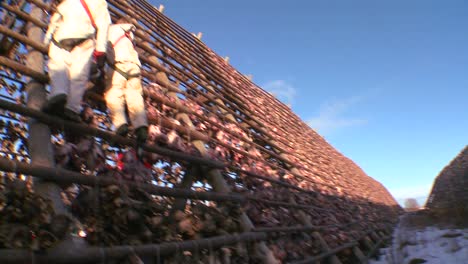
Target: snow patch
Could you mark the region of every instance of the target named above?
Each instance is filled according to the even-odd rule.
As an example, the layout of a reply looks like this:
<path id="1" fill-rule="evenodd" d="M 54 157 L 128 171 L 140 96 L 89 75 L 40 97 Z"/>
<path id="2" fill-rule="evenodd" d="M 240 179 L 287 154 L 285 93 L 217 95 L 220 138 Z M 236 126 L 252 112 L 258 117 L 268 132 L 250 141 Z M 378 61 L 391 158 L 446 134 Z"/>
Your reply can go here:
<path id="1" fill-rule="evenodd" d="M 390 248 L 385 248 L 380 251 L 381 255 L 379 260 L 371 260 L 369 264 L 415 264 L 419 263 L 432 264 L 468 264 L 468 229 L 446 229 L 433 226 L 425 227 L 409 227 L 401 223 L 405 223 L 401 217 L 400 222 L 393 234 L 392 244 Z"/>

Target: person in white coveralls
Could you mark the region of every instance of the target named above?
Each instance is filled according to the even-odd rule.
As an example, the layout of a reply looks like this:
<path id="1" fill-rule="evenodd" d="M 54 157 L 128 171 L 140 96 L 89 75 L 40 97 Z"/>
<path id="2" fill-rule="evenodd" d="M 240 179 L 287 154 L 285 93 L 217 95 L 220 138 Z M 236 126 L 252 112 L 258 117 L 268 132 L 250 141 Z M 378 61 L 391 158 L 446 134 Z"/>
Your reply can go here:
<path id="1" fill-rule="evenodd" d="M 126 118 L 125 105 L 126 104 L 130 120 L 135 131 L 138 144 L 144 144 L 147 138 L 147 120 L 143 96 L 143 92 L 141 82 L 141 64 L 133 43 L 135 27 L 127 18 L 120 18 L 115 24 L 111 25 L 109 29 L 108 40 L 107 61 L 111 69 L 107 73 L 107 80 L 105 96 L 107 106 L 110 111 L 111 119 L 117 134 L 124 136 L 129 132 L 129 126 Z"/>
<path id="2" fill-rule="evenodd" d="M 92 61 L 94 60 L 98 67 L 102 68 L 105 63 L 105 55 L 107 42 L 108 30 L 111 20 L 109 15 L 107 2 L 104 0 L 63 0 L 57 7 L 56 12 L 52 15 L 48 29 L 45 36 L 44 43 L 49 46 L 49 60 L 48 65 L 51 89 L 47 101 L 41 110 L 49 114 L 61 115 L 70 120 L 80 122 L 80 115 L 82 98 L 87 86 Z"/>

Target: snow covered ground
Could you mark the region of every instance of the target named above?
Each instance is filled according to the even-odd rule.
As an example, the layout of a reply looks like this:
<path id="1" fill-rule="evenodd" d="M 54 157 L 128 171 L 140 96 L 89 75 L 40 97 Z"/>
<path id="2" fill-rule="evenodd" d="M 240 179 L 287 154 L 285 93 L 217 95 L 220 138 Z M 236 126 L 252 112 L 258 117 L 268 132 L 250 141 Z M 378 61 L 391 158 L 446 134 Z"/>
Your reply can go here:
<path id="1" fill-rule="evenodd" d="M 390 248 L 381 249 L 382 254 L 378 260 L 371 260 L 370 264 L 416 264 L 420 263 L 435 264 L 468 264 L 468 228 L 464 229 L 459 229 L 436 226 L 437 225 L 421 226 L 408 224 L 408 215 L 402 215 L 398 226 L 393 234 L 392 244 Z"/>

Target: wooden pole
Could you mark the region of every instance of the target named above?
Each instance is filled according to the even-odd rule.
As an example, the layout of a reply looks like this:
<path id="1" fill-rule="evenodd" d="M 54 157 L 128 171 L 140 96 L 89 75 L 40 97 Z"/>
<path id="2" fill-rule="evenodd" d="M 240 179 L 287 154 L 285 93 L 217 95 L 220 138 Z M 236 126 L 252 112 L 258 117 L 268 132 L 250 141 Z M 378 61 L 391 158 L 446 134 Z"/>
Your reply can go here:
<path id="1" fill-rule="evenodd" d="M 170 242 L 159 244 L 148 244 L 135 246 L 129 245 L 106 247 L 98 247 L 78 248 L 68 251 L 59 251 L 47 252 L 47 254 L 37 254 L 28 250 L 20 249 L 4 250 L 0 250 L 0 262 L 3 264 L 32 263 L 63 264 L 104 263 L 115 263 L 111 260 L 117 260 L 125 257 L 130 254 L 135 253 L 140 256 L 151 256 L 155 257 L 162 256 L 167 256 L 173 254 L 179 254 L 184 251 L 196 252 L 202 249 L 207 249 L 211 250 L 241 242 L 252 242 L 266 240 L 271 236 L 264 232 L 246 232 L 234 235 L 219 236 L 208 238 L 178 242 Z"/>
<path id="2" fill-rule="evenodd" d="M 32 165 L 40 165 L 50 167 L 55 167 L 52 145 L 50 139 L 51 135 L 49 127 L 33 118 L 28 118 L 29 133 L 28 144 Z M 61 200 L 61 189 L 56 183 L 44 181 L 37 179 L 34 186 L 36 192 L 42 196 L 51 200 L 56 213 L 61 214 L 68 214 Z M 28 96 L 27 107 L 37 110 L 39 110 L 46 100 L 46 93 L 44 85 L 30 78 L 26 86 L 26 91 Z M 26 56 L 26 66 L 32 70 L 44 74 L 44 58 L 41 52 L 35 50 L 28 46 L 28 53 Z M 28 23 L 27 37 L 34 41 L 41 42 L 44 35 L 42 29 L 31 23 Z M 30 16 L 42 21 L 45 13 L 39 8 L 32 4 L 30 14 Z"/>
<path id="3" fill-rule="evenodd" d="M 46 124 L 42 123 L 35 119 L 29 117 L 28 122 L 29 131 L 28 146 L 32 166 L 38 166 L 55 167 L 50 129 Z M 62 188 L 55 182 L 49 181 L 45 181 L 39 178 L 34 178 L 34 189 L 36 193 L 45 198 L 50 200 L 56 216 L 63 215 L 70 216 L 62 200 L 61 196 Z M 38 110 L 46 102 L 46 92 L 43 84 L 31 78 L 26 85 L 26 91 L 28 96 L 27 106 L 32 109 Z M 80 238 L 75 238 L 66 232 L 64 239 L 57 244 L 50 252 L 68 252 L 75 250 L 84 246 L 84 240 Z M 28 53 L 26 56 L 26 67 L 32 70 L 40 73 L 44 73 L 44 58 L 41 52 L 35 50 L 28 46 Z M 27 36 L 34 41 L 41 42 L 43 37 L 43 30 L 34 24 L 29 22 L 27 30 Z M 42 9 L 34 5 L 31 5 L 30 16 L 41 21 L 44 17 L 44 13 Z"/>
<path id="4" fill-rule="evenodd" d="M 225 180 L 219 169 L 201 166 L 201 171 L 205 173 L 208 181 L 213 188 L 216 192 L 225 193 L 230 193 L 232 192 Z M 264 242 L 257 242 L 257 252 L 259 252 L 261 257 L 264 259 L 265 263 L 274 264 L 279 263 Z M 254 227 L 254 226 L 248 216 L 242 211 L 240 218 L 240 222 L 242 227 L 242 231 L 247 232 L 251 231 Z M 193 142 L 193 144 L 198 150 L 201 153 L 202 157 L 208 157 L 208 153 L 205 145 L 203 141 L 198 140 Z M 189 127 L 193 127 L 191 120 L 187 117 L 186 119 Z M 176 94 L 172 92 L 171 96 L 177 101 L 179 100 Z M 187 115 L 184 113 L 180 113 L 182 117 Z"/>
<path id="5" fill-rule="evenodd" d="M 365 264 L 368 263 L 366 256 L 365 256 L 361 250 L 360 250 L 358 245 L 357 245 L 353 247 L 353 254 L 358 258 L 361 263 L 361 264 Z"/>

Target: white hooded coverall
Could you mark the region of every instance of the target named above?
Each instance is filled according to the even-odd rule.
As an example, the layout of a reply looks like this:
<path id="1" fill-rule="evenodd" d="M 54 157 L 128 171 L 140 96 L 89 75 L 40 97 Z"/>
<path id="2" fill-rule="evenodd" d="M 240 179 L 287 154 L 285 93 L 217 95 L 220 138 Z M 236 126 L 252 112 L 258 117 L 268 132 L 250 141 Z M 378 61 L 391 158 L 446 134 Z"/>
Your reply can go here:
<path id="1" fill-rule="evenodd" d="M 44 39 L 44 43 L 49 46 L 49 58 L 48 67 L 50 79 L 51 90 L 48 99 L 60 94 L 67 94 L 67 103 L 65 107 L 76 113 L 80 113 L 82 97 L 85 91 L 89 77 L 89 73 L 92 60 L 93 51 L 106 52 L 107 39 L 108 29 L 111 22 L 106 0 L 85 0 L 96 26 L 94 27 L 89 16 L 80 0 L 64 0 L 58 6 L 56 12 L 52 15 L 50 23 Z M 61 48 L 52 42 L 60 42 L 68 39 L 87 39 L 69 51 Z"/>
<path id="2" fill-rule="evenodd" d="M 138 128 L 143 126 L 147 126 L 147 121 L 142 90 L 141 79 L 140 75 L 141 71 L 141 64 L 138 57 L 138 54 L 133 45 L 133 40 L 134 36 L 132 32 L 134 26 L 130 24 L 114 24 L 109 27 L 107 60 L 112 65 L 107 73 L 107 84 L 105 96 L 107 107 L 109 108 L 112 122 L 116 128 L 127 123 L 125 112 L 125 102 L 127 106 L 130 119 L 134 128 Z M 118 67 L 119 71 L 114 70 Z"/>

